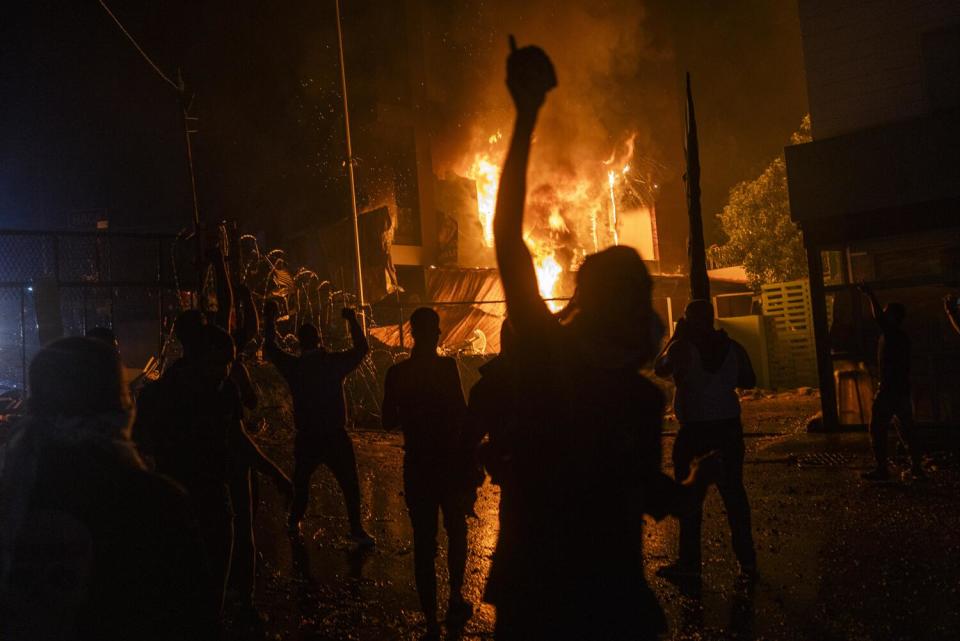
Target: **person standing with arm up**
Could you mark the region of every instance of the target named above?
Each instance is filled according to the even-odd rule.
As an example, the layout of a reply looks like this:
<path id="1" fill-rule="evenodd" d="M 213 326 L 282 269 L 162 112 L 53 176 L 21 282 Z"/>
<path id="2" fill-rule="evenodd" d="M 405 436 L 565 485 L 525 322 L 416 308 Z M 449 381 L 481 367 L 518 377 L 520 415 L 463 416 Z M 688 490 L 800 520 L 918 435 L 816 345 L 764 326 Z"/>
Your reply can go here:
<path id="1" fill-rule="evenodd" d="M 916 427 L 914 423 L 910 381 L 911 346 L 909 337 L 902 327 L 906 314 L 906 309 L 901 303 L 892 302 L 882 307 L 872 290 L 865 282 L 859 282 L 856 288 L 870 300 L 872 314 L 881 332 L 878 350 L 879 384 L 873 403 L 870 430 L 871 441 L 876 463 L 875 469 L 862 475 L 865 480 L 885 480 L 889 478 L 887 445 L 889 424 L 896 415 L 898 422 L 898 434 L 911 459 L 911 470 L 905 474 L 914 478 L 923 478 L 925 474 L 921 465 L 922 460 L 916 438 Z"/>
<path id="2" fill-rule="evenodd" d="M 710 300 L 695 300 L 690 302 L 672 337 L 655 361 L 655 373 L 661 377 L 672 377 L 675 384 L 674 408 L 680 427 L 674 446 L 673 459 L 676 481 L 689 476 L 691 461 L 713 450 L 721 452 L 724 473 L 717 485 L 727 512 L 734 550 L 745 578 L 752 578 L 756 572 L 756 557 L 751 528 L 751 512 L 743 480 L 744 444 L 737 388 L 753 388 L 756 384 L 755 372 L 745 349 L 724 332 L 713 328 L 714 312 Z M 701 539 L 702 509 L 701 505 L 694 513 L 680 519 L 679 559 L 676 563 L 660 569 L 658 575 L 672 580 L 699 579 L 701 572 Z"/>
<path id="3" fill-rule="evenodd" d="M 353 345 L 351 349 L 339 352 L 329 352 L 322 347 L 319 331 L 311 323 L 299 327 L 300 356 L 295 356 L 280 349 L 276 339 L 276 321 L 279 311 L 275 302 L 268 301 L 265 310 L 264 354 L 287 381 L 293 401 L 296 434 L 294 446 L 294 496 L 288 523 L 291 535 L 298 535 L 308 506 L 310 480 L 318 465 L 326 465 L 333 473 L 343 493 L 350 526 L 349 538 L 362 547 L 374 546 L 374 541 L 365 530 L 362 523 L 359 481 L 353 444 L 346 430 L 346 405 L 343 386 L 344 379 L 362 362 L 368 351 L 368 343 L 353 309 L 343 309 L 343 317 L 349 324 Z"/>
<path id="4" fill-rule="evenodd" d="M 404 435 L 404 494 L 413 528 L 415 575 L 417 590 L 426 620 L 428 639 L 438 639 L 437 608 L 437 586 L 435 565 L 438 512 L 441 512 L 448 539 L 448 561 L 450 593 L 447 621 L 450 626 L 462 625 L 471 617 L 474 608 L 461 596 L 467 556 L 467 516 L 471 503 L 464 481 L 469 475 L 470 469 L 463 451 L 462 434 L 466 409 L 456 360 L 436 354 L 440 333 L 439 315 L 433 309 L 423 307 L 414 311 L 410 319 L 414 343 L 410 358 L 391 367 L 387 372 L 383 408 L 383 427 L 387 429 L 401 428 Z"/>
<path id="5" fill-rule="evenodd" d="M 699 475 L 683 486 L 660 473 L 662 393 L 638 371 L 656 353 L 663 327 L 652 306 L 652 281 L 640 256 L 631 248 L 617 245 L 587 257 L 578 272 L 574 297 L 561 318 L 553 316 L 540 296 L 532 258 L 523 238 L 526 175 L 535 124 L 548 92 L 558 85 L 552 63 L 539 47 L 516 48 L 513 38 L 507 64 L 507 85 L 516 108 L 516 120 L 499 187 L 494 223 L 495 250 L 516 345 L 509 362 L 515 372 L 517 429 L 503 435 L 502 451 L 510 453 L 501 488 L 501 503 L 512 507 L 501 515 L 500 528 L 485 596 L 498 609 L 495 635 L 498 641 L 554 639 L 653 639 L 666 628 L 663 612 L 644 579 L 642 542 L 644 513 L 660 518 L 685 507 L 689 496 L 700 499 L 706 480 Z"/>

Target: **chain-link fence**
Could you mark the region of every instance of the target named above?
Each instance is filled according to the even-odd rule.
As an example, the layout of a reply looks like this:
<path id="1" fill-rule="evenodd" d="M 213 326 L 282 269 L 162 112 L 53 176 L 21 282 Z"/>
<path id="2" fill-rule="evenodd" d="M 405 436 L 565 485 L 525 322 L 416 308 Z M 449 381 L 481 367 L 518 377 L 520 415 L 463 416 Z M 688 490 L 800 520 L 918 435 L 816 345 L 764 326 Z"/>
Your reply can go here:
<path id="1" fill-rule="evenodd" d="M 149 356 L 158 354 L 165 319 L 178 311 L 179 272 L 184 261 L 177 247 L 177 239 L 173 235 L 84 232 L 0 231 L 0 391 L 25 388 L 28 363 L 41 344 L 59 336 L 83 334 L 93 326 L 111 327 L 120 339 L 126 367 L 141 367 Z"/>

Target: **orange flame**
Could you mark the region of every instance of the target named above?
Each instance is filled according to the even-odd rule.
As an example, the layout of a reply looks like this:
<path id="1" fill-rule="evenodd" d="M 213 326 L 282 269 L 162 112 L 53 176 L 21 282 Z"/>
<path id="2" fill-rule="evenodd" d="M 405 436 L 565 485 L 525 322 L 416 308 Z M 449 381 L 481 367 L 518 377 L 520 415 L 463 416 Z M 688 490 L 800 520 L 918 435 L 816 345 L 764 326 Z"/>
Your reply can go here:
<path id="1" fill-rule="evenodd" d="M 557 297 L 557 288 L 563 269 L 553 253 L 545 253 L 535 254 L 534 264 L 538 282 L 538 287 L 540 294 L 543 299 L 549 299 Z M 548 300 L 547 304 L 551 311 L 558 311 L 563 305 L 562 301 L 554 301 Z"/>
<path id="2" fill-rule="evenodd" d="M 610 199 L 610 225 L 612 232 L 614 245 L 619 245 L 618 219 L 616 198 L 614 189 L 616 180 L 616 174 L 612 169 L 608 173 L 608 179 Z"/>
<path id="3" fill-rule="evenodd" d="M 576 269 L 586 254 L 620 243 L 618 200 L 629 189 L 632 179 L 627 176 L 631 169 L 635 139 L 635 133 L 625 140 L 624 146 L 614 149 L 609 158 L 590 169 L 582 170 L 574 174 L 536 175 L 536 168 L 532 168 L 531 184 L 551 185 L 552 202 L 536 201 L 536 196 L 532 194 L 530 204 L 541 212 L 539 220 L 528 220 L 528 224 L 539 227 L 527 230 L 525 238 L 533 256 L 540 294 L 545 299 L 560 297 L 559 286 L 563 272 Z M 502 134 L 498 131 L 492 135 L 479 139 L 473 153 L 463 157 L 459 166 L 461 174 L 476 182 L 478 216 L 483 232 L 483 242 L 486 247 L 494 247 L 493 222 L 501 169 L 500 165 Z M 548 305 L 554 312 L 563 306 L 562 301 L 549 301 Z M 557 253 L 561 248 L 569 250 L 572 255 L 560 260 L 567 253 Z M 618 172 L 613 166 L 622 167 Z"/>
<path id="4" fill-rule="evenodd" d="M 493 231 L 493 220 L 500 174 L 500 166 L 491 160 L 488 153 L 478 153 L 475 157 L 471 166 L 466 173 L 466 177 L 475 181 L 476 185 L 479 217 L 483 230 L 483 240 L 486 247 L 493 247 L 494 242 Z"/>

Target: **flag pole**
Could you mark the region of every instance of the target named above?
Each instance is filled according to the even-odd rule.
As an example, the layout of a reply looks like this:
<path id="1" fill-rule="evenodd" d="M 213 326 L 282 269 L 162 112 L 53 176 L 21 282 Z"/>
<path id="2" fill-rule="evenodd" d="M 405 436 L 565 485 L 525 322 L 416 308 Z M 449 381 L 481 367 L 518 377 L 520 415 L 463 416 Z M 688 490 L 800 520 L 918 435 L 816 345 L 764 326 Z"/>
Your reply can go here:
<path id="1" fill-rule="evenodd" d="M 347 164 L 350 190 L 355 266 L 355 271 L 358 311 L 360 318 L 361 325 L 366 332 L 366 321 L 364 312 L 365 302 L 362 275 L 362 269 L 355 181 L 355 161 L 353 156 L 349 113 L 348 98 L 342 30 L 341 23 L 340 0 L 335 0 L 341 88 L 343 103 L 347 157 Z"/>
<path id="2" fill-rule="evenodd" d="M 710 287 L 707 271 L 700 196 L 700 167 L 697 131 L 689 72 L 686 73 L 686 136 L 685 147 L 686 169 L 685 180 L 689 225 L 688 248 L 688 262 L 691 300 L 701 299 L 710 301 Z"/>

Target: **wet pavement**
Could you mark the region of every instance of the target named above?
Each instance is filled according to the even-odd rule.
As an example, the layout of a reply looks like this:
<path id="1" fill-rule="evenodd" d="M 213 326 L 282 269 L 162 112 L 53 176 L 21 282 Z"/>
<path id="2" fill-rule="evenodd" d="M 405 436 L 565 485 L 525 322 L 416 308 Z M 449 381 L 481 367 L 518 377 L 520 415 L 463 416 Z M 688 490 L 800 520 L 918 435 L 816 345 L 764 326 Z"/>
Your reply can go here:
<path id="1" fill-rule="evenodd" d="M 956 464 L 958 434 L 943 430 L 925 434 L 933 449 L 929 481 L 865 484 L 858 476 L 870 463 L 866 434 L 807 435 L 804 431 L 806 420 L 818 407 L 816 397 L 792 394 L 743 402 L 748 451 L 744 474 L 753 509 L 760 577 L 752 587 L 739 583 L 722 505 L 714 489 L 707 498 L 704 523 L 704 574 L 702 584 L 681 589 L 653 574 L 675 557 L 677 526 L 672 519 L 649 525 L 644 541 L 649 579 L 668 614 L 672 639 L 949 639 L 960 635 L 960 470 Z M 269 638 L 296 641 L 327 639 L 417 639 L 423 628 L 414 587 L 411 533 L 401 488 L 401 440 L 397 434 L 371 431 L 354 433 L 368 530 L 379 543 L 373 551 L 357 552 L 344 538 L 348 523 L 333 475 L 322 469 L 316 474 L 303 543 L 291 543 L 285 532 L 285 504 L 271 485 L 263 484 L 257 524 L 258 547 L 261 557 L 258 601 L 268 617 Z M 467 639 L 491 639 L 495 612 L 480 599 L 497 533 L 497 488 L 487 483 L 480 492 L 476 520 L 471 521 L 466 593 L 479 608 L 462 636 Z M 264 447 L 289 468 L 290 447 L 287 429 L 270 426 L 259 437 Z M 437 568 L 445 579 L 444 541 L 442 533 Z M 673 440 L 669 422 L 663 444 L 667 462 Z M 441 580 L 441 605 L 446 597 Z"/>

